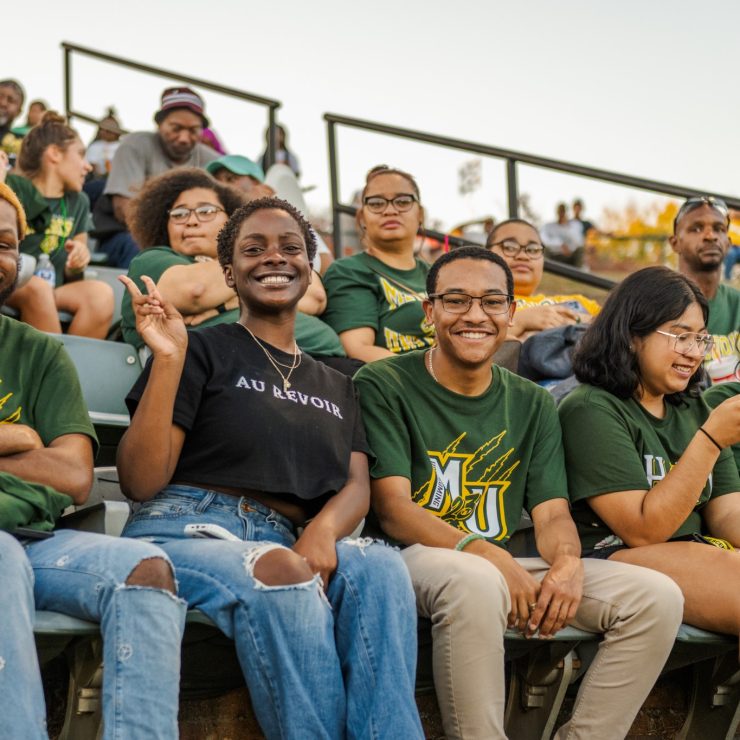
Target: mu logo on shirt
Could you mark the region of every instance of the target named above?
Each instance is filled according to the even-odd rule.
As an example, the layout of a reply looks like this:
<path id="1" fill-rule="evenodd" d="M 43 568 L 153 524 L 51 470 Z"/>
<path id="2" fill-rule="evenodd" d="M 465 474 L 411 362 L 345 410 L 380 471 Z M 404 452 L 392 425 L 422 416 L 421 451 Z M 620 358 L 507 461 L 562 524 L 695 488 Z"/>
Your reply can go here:
<path id="1" fill-rule="evenodd" d="M 512 458 L 515 454 L 513 446 L 507 449 L 501 447 L 506 432 L 504 431 L 488 440 L 472 453 L 456 452 L 467 433 L 462 434 L 443 451 L 428 451 L 432 471 L 430 477 L 413 495 L 413 500 L 417 503 L 462 531 L 479 534 L 491 539 L 504 540 L 509 536 L 506 519 L 504 494 L 510 484 L 510 477 L 521 461 Z"/>

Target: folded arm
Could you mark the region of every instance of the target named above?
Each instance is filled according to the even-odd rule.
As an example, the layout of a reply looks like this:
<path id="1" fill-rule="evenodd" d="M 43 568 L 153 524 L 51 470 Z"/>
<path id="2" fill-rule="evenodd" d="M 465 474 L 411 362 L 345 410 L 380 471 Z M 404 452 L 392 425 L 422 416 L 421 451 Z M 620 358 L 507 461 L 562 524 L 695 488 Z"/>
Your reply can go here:
<path id="1" fill-rule="evenodd" d="M 62 493 L 69 495 L 77 505 L 82 504 L 86 500 L 92 485 L 93 469 L 93 449 L 91 439 L 83 434 L 66 434 L 55 438 L 46 448 L 34 430 L 23 425 L 11 425 L 0 425 L 0 472 L 9 473 L 29 482 L 47 485 Z"/>

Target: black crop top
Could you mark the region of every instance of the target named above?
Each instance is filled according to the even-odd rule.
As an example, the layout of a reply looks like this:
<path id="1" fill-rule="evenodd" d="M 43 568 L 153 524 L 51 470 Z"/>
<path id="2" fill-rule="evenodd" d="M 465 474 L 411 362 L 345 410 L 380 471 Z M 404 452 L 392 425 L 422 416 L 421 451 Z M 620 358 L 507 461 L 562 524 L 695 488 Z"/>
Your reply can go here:
<path id="1" fill-rule="evenodd" d="M 351 451 L 371 454 L 365 438 L 357 395 L 352 380 L 305 354 L 290 379 L 291 388 L 284 392 L 282 379 L 252 337 L 239 324 L 224 324 L 189 333 L 187 354 L 174 406 L 173 421 L 187 433 L 172 480 L 209 485 L 252 489 L 291 499 L 309 501 L 337 493 L 347 482 Z M 151 360 L 125 400 L 132 417 L 145 388 L 151 368 Z M 287 374 L 294 357 L 266 344 L 274 359 L 288 367 L 280 369 Z"/>

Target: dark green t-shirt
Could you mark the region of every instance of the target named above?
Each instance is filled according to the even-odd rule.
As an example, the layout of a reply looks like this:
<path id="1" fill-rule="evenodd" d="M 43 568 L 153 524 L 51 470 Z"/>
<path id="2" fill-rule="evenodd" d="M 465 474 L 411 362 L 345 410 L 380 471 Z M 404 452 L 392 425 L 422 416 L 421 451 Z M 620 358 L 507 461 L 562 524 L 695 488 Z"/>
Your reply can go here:
<path id="1" fill-rule="evenodd" d="M 417 352 L 373 362 L 360 369 L 355 377 L 369 444 L 377 459 L 370 470 L 372 478 L 400 476 L 410 479 L 413 501 L 463 532 L 481 534 L 497 545 L 504 546 L 519 524 L 522 508 L 532 509 L 544 501 L 567 496 L 560 428 L 553 399 L 544 389 L 495 365 L 491 387 L 478 397 L 463 396 L 448 390 L 434 381 L 424 366 L 425 351 Z"/>
<path id="2" fill-rule="evenodd" d="M 375 345 L 399 354 L 413 350 L 431 346 L 434 341 L 434 328 L 426 322 L 422 306 L 426 288 L 426 277 L 430 267 L 419 259 L 412 270 L 400 270 L 392 268 L 372 256 L 362 253 L 333 262 L 327 271 L 324 280 L 327 296 L 327 307 L 322 317 L 338 334 L 352 329 L 368 327 L 375 331 Z"/>
<path id="3" fill-rule="evenodd" d="M 297 343 L 301 350 L 311 355 L 324 356 L 346 356 L 340 341 L 332 329 L 317 317 L 298 312 L 296 319 L 295 331 Z M 194 257 L 179 254 L 169 247 L 154 247 L 143 250 L 130 263 L 128 275 L 142 291 L 146 290 L 141 276 L 147 275 L 157 284 L 165 271 L 174 265 L 190 265 L 195 263 Z M 130 297 L 127 290 L 123 296 L 121 312 L 122 320 L 122 329 L 124 340 L 138 349 L 145 345 L 135 328 L 135 320 Z M 224 323 L 235 323 L 239 317 L 239 309 L 234 309 L 217 315 L 201 323 L 194 329 L 199 329 Z"/>
<path id="4" fill-rule="evenodd" d="M 711 386 L 704 392 L 703 397 L 706 402 L 711 408 L 715 408 L 725 400 L 740 394 L 740 382 L 727 382 Z M 734 455 L 736 465 L 740 472 L 740 442 L 731 447 Z"/>
<path id="5" fill-rule="evenodd" d="M 89 436 L 97 448 L 97 440 L 83 398 L 75 368 L 60 342 L 24 324 L 0 314 L 0 425 L 18 423 L 32 427 L 39 435 L 45 446 L 64 434 L 83 434 Z M 5 505 L 14 500 L 33 506 L 34 518 L 26 523 L 41 529 L 50 529 L 62 510 L 72 502 L 71 498 L 41 484 L 29 483 L 9 474 L 3 474 L 0 483 L 0 518 L 7 522 Z"/>
<path id="6" fill-rule="evenodd" d="M 686 398 L 686 405 L 677 407 L 666 403 L 666 416 L 662 419 L 656 418 L 633 399 L 623 400 L 602 389 L 583 384 L 568 395 L 559 406 L 564 445 L 570 497 L 573 502 L 573 513 L 585 551 L 622 542 L 586 503 L 587 498 L 606 493 L 635 490 L 648 490 L 663 478 L 677 462 L 710 412 L 702 398 Z M 720 455 L 700 495 L 694 510 L 670 539 L 703 531 L 701 509 L 711 498 L 740 490 L 740 481 L 730 450 L 724 450 Z"/>
<path id="7" fill-rule="evenodd" d="M 715 342 L 711 352 L 706 358 L 707 362 L 733 356 L 740 362 L 740 291 L 720 282 L 715 296 L 709 303 L 709 318 L 707 326 L 708 330 L 714 337 Z"/>
<path id="8" fill-rule="evenodd" d="M 26 234 L 20 245 L 21 251 L 37 258 L 43 253 L 48 254 L 56 272 L 56 286 L 64 284 L 64 271 L 67 255 L 64 245 L 67 240 L 79 234 L 87 233 L 93 228 L 89 200 L 84 192 L 66 192 L 63 198 L 45 198 L 36 188 L 30 180 L 18 175 L 9 175 L 6 182 L 15 192 L 24 208 L 28 223 Z"/>

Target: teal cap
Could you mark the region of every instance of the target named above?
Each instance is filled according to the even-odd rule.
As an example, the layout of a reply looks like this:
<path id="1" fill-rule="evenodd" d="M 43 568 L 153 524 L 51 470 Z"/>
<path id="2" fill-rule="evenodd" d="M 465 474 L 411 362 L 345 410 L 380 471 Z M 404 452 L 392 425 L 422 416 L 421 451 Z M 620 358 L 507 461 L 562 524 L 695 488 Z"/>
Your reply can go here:
<path id="1" fill-rule="evenodd" d="M 262 183 L 264 182 L 265 178 L 264 172 L 260 166 L 246 157 L 239 155 L 225 155 L 206 164 L 206 170 L 213 175 L 221 169 L 225 169 L 239 176 L 250 176 Z"/>

